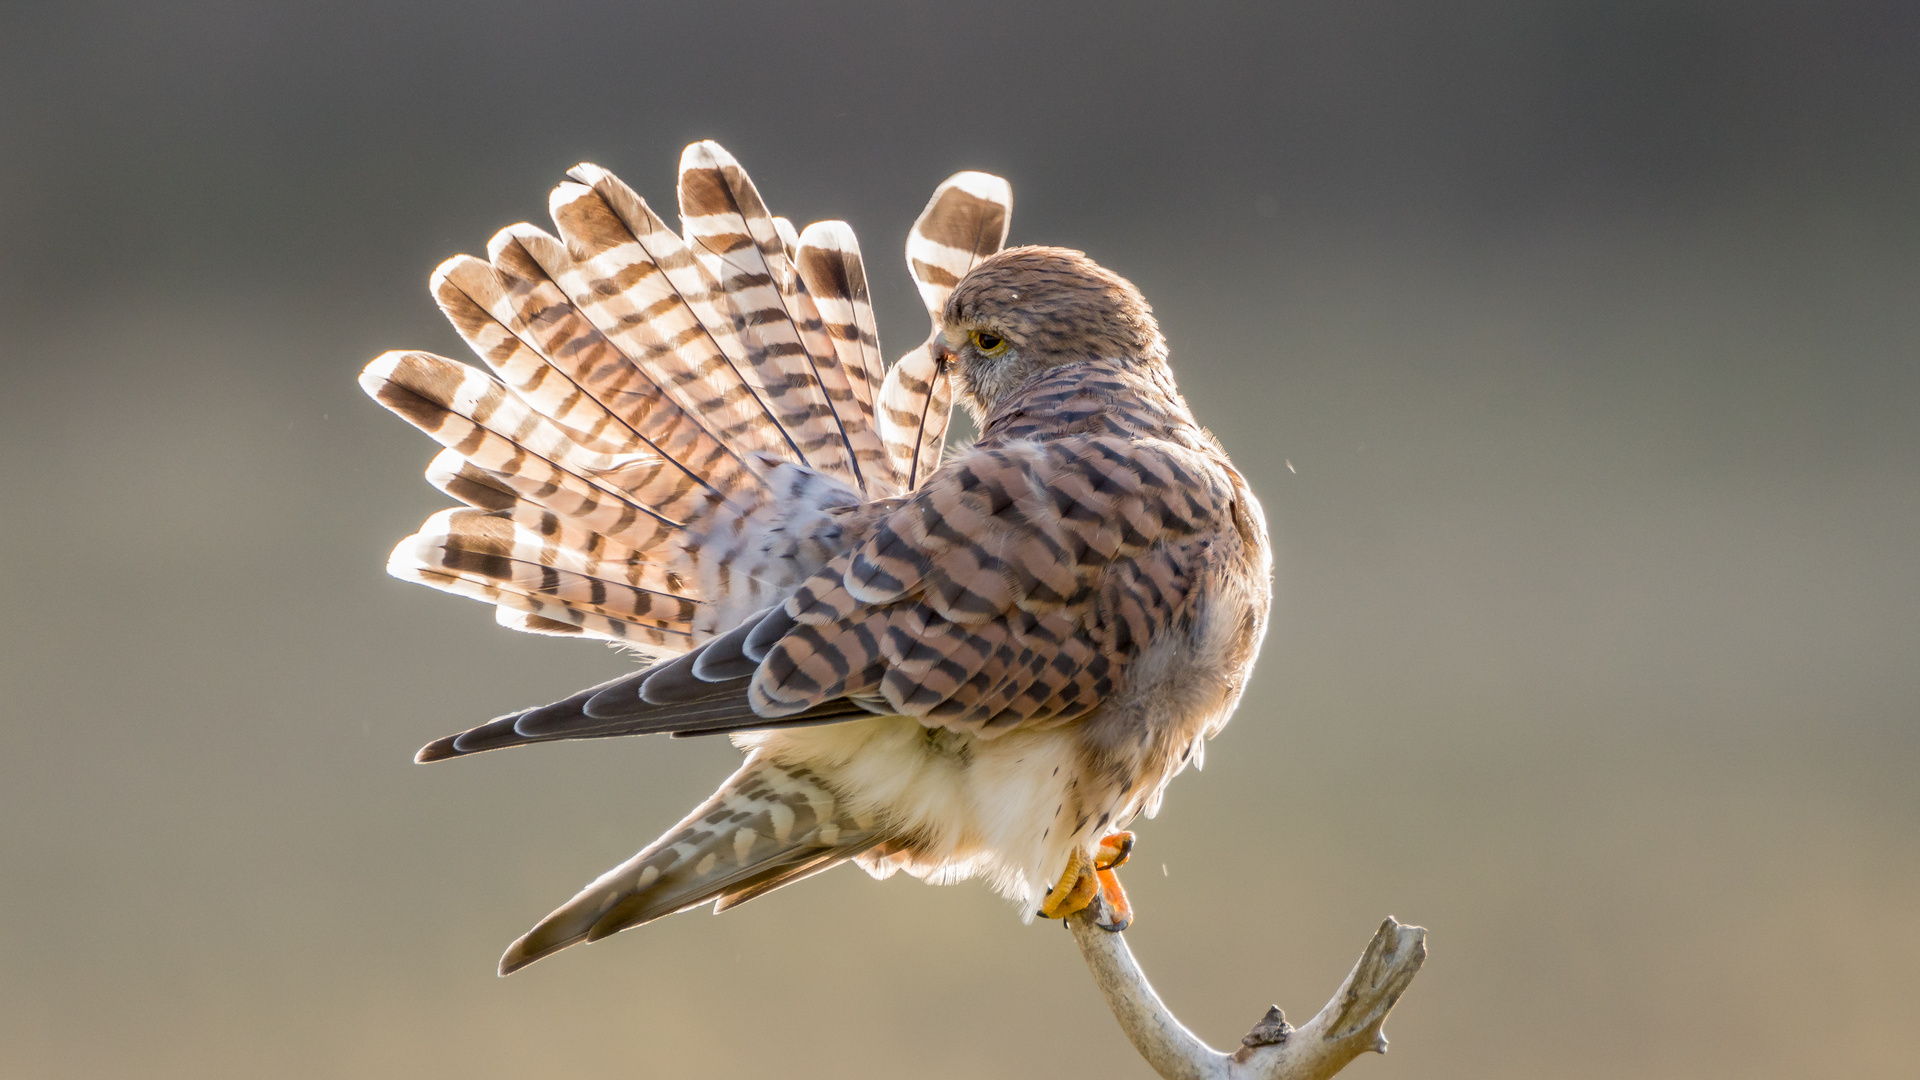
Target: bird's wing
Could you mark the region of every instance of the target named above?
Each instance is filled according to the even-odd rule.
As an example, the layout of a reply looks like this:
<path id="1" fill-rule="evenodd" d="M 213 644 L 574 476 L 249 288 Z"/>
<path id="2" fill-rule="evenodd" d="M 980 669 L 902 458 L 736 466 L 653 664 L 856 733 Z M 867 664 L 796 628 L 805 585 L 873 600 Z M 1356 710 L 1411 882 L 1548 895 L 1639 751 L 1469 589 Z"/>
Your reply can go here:
<path id="1" fill-rule="evenodd" d="M 839 698 L 774 722 L 755 714 L 747 700 L 746 678 L 702 687 L 702 692 L 660 707 L 639 701 L 639 685 L 651 673 L 651 669 L 590 687 L 553 704 L 512 712 L 460 733 L 430 742 L 416 754 L 416 762 L 424 763 L 531 743 L 650 734 L 671 734 L 677 737 L 730 733 L 736 731 L 837 722 L 874 713 L 848 698 Z M 588 714 L 587 705 L 602 693 L 639 706 L 606 709 L 604 714 Z"/>
<path id="2" fill-rule="evenodd" d="M 1062 723 L 1083 716 L 1111 694 L 1135 657 L 1191 616 L 1197 578 L 1211 567 L 1255 558 L 1257 518 L 1218 459 L 1176 444 L 1090 436 L 972 450 L 935 475 L 923 489 L 880 510 L 858 528 L 858 541 L 802 584 L 792 597 L 688 653 L 539 708 L 515 712 L 422 749 L 423 761 L 536 742 L 653 733 L 683 736 L 834 722 L 875 713 L 914 716 L 926 724 L 991 736 L 1019 727 Z"/>
<path id="3" fill-rule="evenodd" d="M 1112 436 L 1079 436 L 1043 443 L 1018 442 L 970 451 L 881 521 L 862 542 L 809 579 L 776 615 L 794 624 L 767 650 L 749 685 L 754 711 L 771 719 L 802 715 L 840 697 L 883 698 L 885 710 L 988 736 L 1021 726 L 1053 724 L 1083 716 L 1111 693 L 1133 659 L 1189 616 L 1198 576 L 1221 559 L 1237 565 L 1255 545 L 1230 475 L 1217 458 L 1177 444 Z"/>

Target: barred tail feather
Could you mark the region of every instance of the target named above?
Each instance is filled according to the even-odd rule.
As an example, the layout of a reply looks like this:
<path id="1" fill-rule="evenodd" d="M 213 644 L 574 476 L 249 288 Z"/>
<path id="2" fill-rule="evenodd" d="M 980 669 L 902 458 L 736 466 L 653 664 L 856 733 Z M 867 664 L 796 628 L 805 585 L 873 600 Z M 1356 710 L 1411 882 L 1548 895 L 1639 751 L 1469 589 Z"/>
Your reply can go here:
<path id="1" fill-rule="evenodd" d="M 370 396 L 488 473 L 517 496 L 576 520 L 595 531 L 628 537 L 629 545 L 647 550 L 659 545 L 678 524 L 638 502 L 598 475 L 617 473 L 628 460 L 583 449 L 566 432 L 532 410 L 502 384 L 465 365 L 423 352 L 392 352 L 375 359 L 361 374 L 361 386 Z"/>
<path id="2" fill-rule="evenodd" d="M 655 657 L 683 652 L 693 645 L 691 634 L 664 624 L 644 621 L 628 611 L 590 604 L 578 599 L 578 587 L 570 597 L 528 586 L 528 579 L 538 573 L 524 566 L 506 565 L 501 568 L 516 578 L 497 577 L 479 570 L 458 568 L 458 562 L 470 553 L 431 548 L 430 536 L 404 540 L 390 559 L 387 571 L 394 576 L 512 610 L 522 616 L 544 620 L 540 625 L 562 624 L 594 636 L 639 647 L 643 655 Z"/>
<path id="3" fill-rule="evenodd" d="M 775 215 L 771 218 L 779 237 L 787 263 L 783 280 L 776 281 L 776 285 L 785 293 L 791 290 L 793 277 L 797 270 L 795 264 L 800 241 L 798 232 L 789 218 Z"/>
<path id="4" fill-rule="evenodd" d="M 955 174 L 937 188 L 909 234 L 905 254 L 924 303 L 936 323 L 954 287 L 975 264 L 1002 249 L 1009 229 L 1012 201 L 1011 187 L 1006 180 L 986 173 L 968 171 Z"/>
<path id="5" fill-rule="evenodd" d="M 872 496 L 896 495 L 904 486 L 881 437 L 876 410 L 878 390 L 885 377 L 865 273 L 856 237 L 846 222 L 828 221 L 811 224 L 796 240 L 796 290 L 811 300 L 838 374 L 834 389 L 844 388 L 845 401 L 830 392 L 830 397 L 851 440 L 864 489 Z"/>
<path id="6" fill-rule="evenodd" d="M 877 409 L 879 425 L 891 462 L 904 490 L 916 488 L 939 464 L 952 411 L 952 391 L 947 371 L 935 360 L 929 347 L 923 345 L 902 357 L 889 371 L 881 390 Z"/>
<path id="7" fill-rule="evenodd" d="M 667 567 L 643 560 L 638 553 L 602 535 L 587 533 L 549 513 L 523 504 L 502 512 L 452 508 L 434 515 L 396 549 L 395 559 L 408 558 L 429 569 L 469 571 L 512 591 L 551 598 L 573 606 L 618 612 L 622 619 L 690 635 L 698 603 L 683 580 Z"/>
<path id="8" fill-rule="evenodd" d="M 567 431 L 582 447 L 607 453 L 618 453 L 630 448 L 635 435 L 633 429 L 597 398 L 566 378 L 564 371 L 538 349 L 542 343 L 530 331 L 506 285 L 488 262 L 460 254 L 439 265 L 429 282 L 438 307 L 472 350 L 500 379 L 533 408 Z M 597 343 L 581 341 L 574 346 L 577 351 Z"/>
<path id="9" fill-rule="evenodd" d="M 434 277 L 434 293 L 442 309 L 474 349 L 529 405 L 575 433 L 586 447 L 629 451 L 649 446 L 673 466 L 659 477 L 662 487 L 638 494 L 666 515 L 682 519 L 708 496 L 732 497 L 754 485 L 757 478 L 736 449 L 721 441 L 695 416 L 673 401 L 649 374 L 608 341 L 573 305 L 527 250 L 517 232 L 531 227 L 504 230 L 489 244 L 491 264 L 464 256 L 448 261 Z"/>
<path id="10" fill-rule="evenodd" d="M 506 509 L 519 504 L 519 498 L 508 481 L 500 476 L 473 464 L 454 449 L 444 449 L 430 461 L 424 476 L 432 486 L 465 505 L 488 510 Z"/>
<path id="11" fill-rule="evenodd" d="M 716 901 L 722 910 L 782 885 L 828 869 L 884 841 L 873 820 L 853 816 L 819 775 L 803 767 L 781 765 L 755 753 L 718 791 L 669 832 L 624 863 L 600 877 L 509 947 L 499 964 L 502 976 L 580 941 L 593 941 L 678 911 Z"/>
<path id="12" fill-rule="evenodd" d="M 591 637 L 606 641 L 617 642 L 621 640 L 590 631 L 578 625 L 524 612 L 505 606 L 495 606 L 495 622 L 503 628 L 526 633 L 560 637 Z"/>
<path id="13" fill-rule="evenodd" d="M 724 351 L 706 298 L 713 286 L 676 240 L 668 244 L 665 230 L 649 238 L 662 253 L 651 252 L 590 188 L 566 182 L 553 189 L 549 205 L 562 239 L 522 225 L 514 237 L 587 321 L 691 416 L 699 417 L 724 444 L 744 452 L 762 452 L 801 461 L 797 447 L 754 388 Z M 676 280 L 670 266 L 693 278 L 691 282 Z"/>
<path id="14" fill-rule="evenodd" d="M 750 177 L 726 151 L 710 141 L 689 145 L 682 157 L 678 190 L 686 246 L 717 282 L 714 325 L 735 327 L 732 335 L 721 334 L 722 344 L 742 365 L 742 372 L 758 385 L 785 430 L 797 441 L 803 463 L 860 489 L 855 432 L 848 429 L 849 413 L 833 406 L 834 390 L 845 382 L 831 344 L 796 279 L 792 259 L 799 240 L 768 211 Z"/>
<path id="15" fill-rule="evenodd" d="M 455 256 L 432 275 L 433 297 L 492 375 L 424 352 L 389 353 L 362 374 L 365 391 L 445 446 L 426 472 L 430 482 L 469 509 L 436 516 L 397 549 L 389 567 L 396 575 L 494 603 L 500 624 L 531 632 L 599 636 L 664 652 L 686 650 L 779 598 L 832 555 L 846 508 L 914 487 L 937 465 L 951 407 L 951 388 L 925 348 L 884 370 L 859 246 L 844 222 L 817 223 L 802 231 L 771 213 L 739 164 L 716 144 L 698 143 L 683 155 L 679 192 L 685 239 L 618 178 L 590 163 L 574 167 L 549 198 L 557 236 L 525 223 L 502 229 L 488 244 L 486 258 Z M 1004 180 L 966 172 L 941 185 L 909 238 L 909 264 L 934 316 L 966 260 L 998 250 L 1011 201 Z"/>
<path id="16" fill-rule="evenodd" d="M 960 172 L 939 185 L 910 232 L 905 250 L 908 264 L 938 336 L 945 304 L 958 282 L 976 263 L 1002 249 L 1009 228 L 1012 198 L 1010 186 L 1004 179 L 979 172 Z M 948 373 L 936 363 L 930 350 L 924 346 L 902 357 L 887 375 L 877 403 L 878 422 L 889 456 L 907 489 L 915 487 L 939 465 L 953 401 Z"/>

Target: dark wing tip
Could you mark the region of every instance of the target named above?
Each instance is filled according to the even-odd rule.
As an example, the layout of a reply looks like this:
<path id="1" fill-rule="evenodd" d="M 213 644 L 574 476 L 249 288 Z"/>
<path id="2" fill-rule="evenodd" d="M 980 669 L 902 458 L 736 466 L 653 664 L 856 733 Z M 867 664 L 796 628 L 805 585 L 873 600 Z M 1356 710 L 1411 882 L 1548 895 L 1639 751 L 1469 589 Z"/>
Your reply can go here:
<path id="1" fill-rule="evenodd" d="M 413 759 L 415 763 L 422 764 L 463 756 L 462 752 L 455 746 L 457 735 L 434 740 L 419 749 Z"/>

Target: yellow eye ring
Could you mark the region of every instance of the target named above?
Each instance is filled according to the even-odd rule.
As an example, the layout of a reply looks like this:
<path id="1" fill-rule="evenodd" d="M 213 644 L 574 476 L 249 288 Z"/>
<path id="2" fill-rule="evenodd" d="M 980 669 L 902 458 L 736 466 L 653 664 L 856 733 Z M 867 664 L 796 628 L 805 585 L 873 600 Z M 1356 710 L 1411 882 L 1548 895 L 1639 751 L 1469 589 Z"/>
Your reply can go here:
<path id="1" fill-rule="evenodd" d="M 1000 336 L 989 331 L 975 329 L 969 336 L 972 343 L 983 355 L 994 356 L 1006 351 L 1009 346 L 1007 341 Z"/>

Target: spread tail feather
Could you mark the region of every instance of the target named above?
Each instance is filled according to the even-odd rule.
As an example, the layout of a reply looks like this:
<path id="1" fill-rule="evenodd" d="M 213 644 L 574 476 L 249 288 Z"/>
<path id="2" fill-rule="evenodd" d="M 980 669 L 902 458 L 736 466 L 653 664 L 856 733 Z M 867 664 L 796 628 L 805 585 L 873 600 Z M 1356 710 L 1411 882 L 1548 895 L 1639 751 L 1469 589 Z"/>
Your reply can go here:
<path id="1" fill-rule="evenodd" d="M 743 168 L 717 144 L 697 143 L 683 156 L 678 195 L 685 236 L 669 228 L 638 194 L 602 168 L 578 165 L 548 200 L 555 233 L 518 223 L 495 234 L 484 258 L 456 255 L 435 272 L 431 286 L 438 305 L 491 372 L 423 352 L 391 352 L 369 364 L 360 381 L 371 396 L 443 444 L 428 480 L 473 510 L 438 515 L 396 549 L 388 568 L 397 576 L 492 603 L 502 625 L 537 633 L 588 636 L 622 642 L 654 657 L 682 652 L 733 628 L 747 614 L 780 600 L 835 552 L 842 510 L 917 487 L 938 463 L 952 405 L 950 380 L 924 346 L 884 371 L 859 246 L 845 223 L 818 223 L 800 231 L 770 212 Z M 954 283 L 1005 239 L 1012 195 L 1005 180 L 961 172 L 939 186 L 909 235 L 908 263 L 935 325 Z"/>
<path id="2" fill-rule="evenodd" d="M 941 334 L 944 307 L 955 286 L 977 263 L 1001 250 L 1008 232 L 1012 201 L 1011 186 L 1002 178 L 979 172 L 960 172 L 939 185 L 909 233 L 906 249 L 907 262 L 932 322 L 932 336 Z M 905 354 L 886 375 L 876 401 L 877 425 L 891 462 L 906 491 L 917 487 L 939 465 L 952 408 L 951 378 L 926 345 Z"/>
<path id="3" fill-rule="evenodd" d="M 682 910 L 718 900 L 718 911 L 827 869 L 885 841 L 875 822 L 852 814 L 818 774 L 804 767 L 781 765 L 756 753 L 710 797 L 674 828 L 626 862 L 603 875 L 510 946 L 499 963 L 502 976 L 580 941 L 592 941 Z"/>

